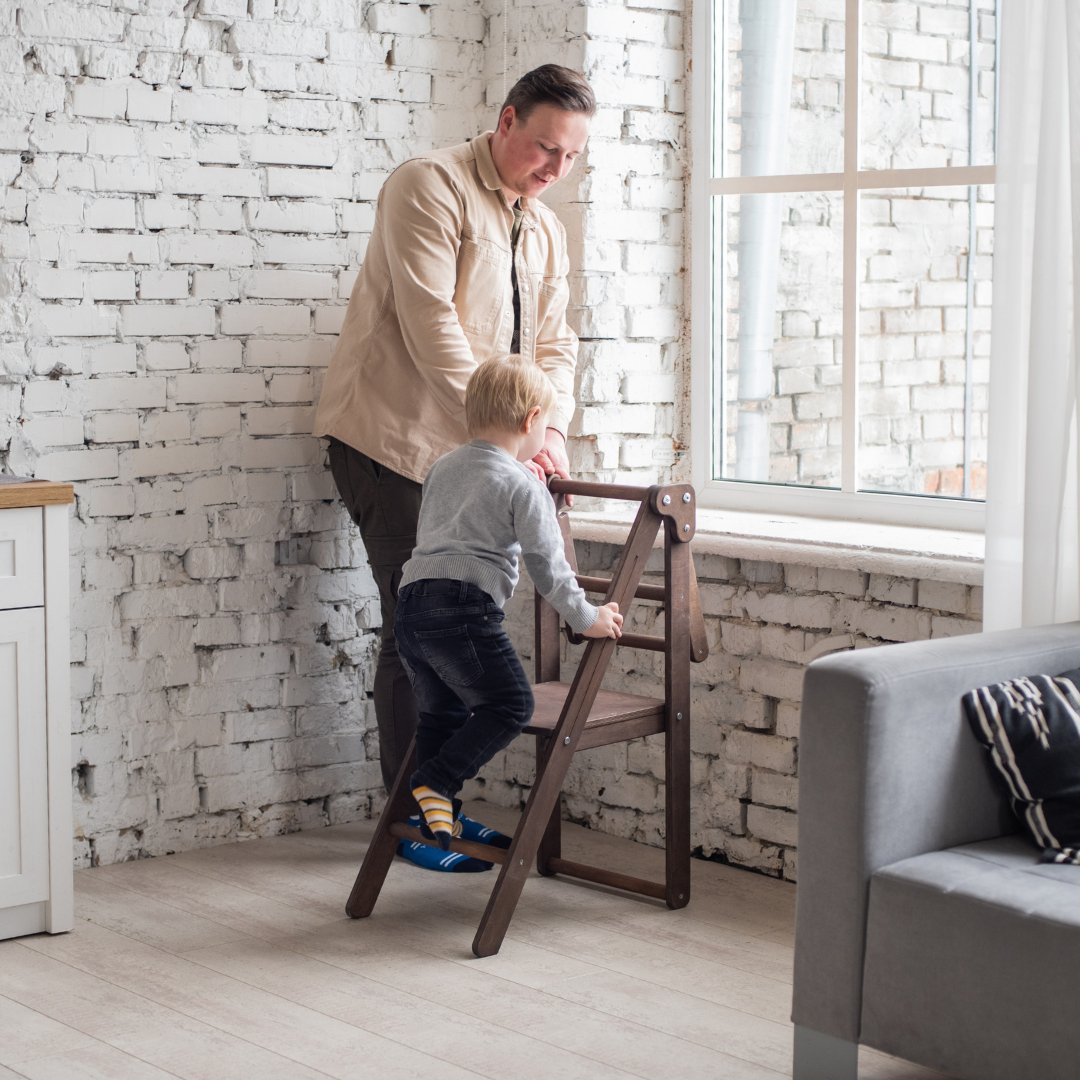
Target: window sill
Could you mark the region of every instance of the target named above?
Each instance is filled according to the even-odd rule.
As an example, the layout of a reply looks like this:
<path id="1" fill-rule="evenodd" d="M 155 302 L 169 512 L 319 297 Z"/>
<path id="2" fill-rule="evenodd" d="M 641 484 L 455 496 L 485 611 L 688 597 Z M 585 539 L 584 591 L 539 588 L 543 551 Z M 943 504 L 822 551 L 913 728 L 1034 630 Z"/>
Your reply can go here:
<path id="1" fill-rule="evenodd" d="M 980 533 L 738 511 L 698 510 L 694 552 L 766 562 L 783 563 L 981 586 L 983 576 L 984 536 Z M 572 534 L 578 539 L 623 545 L 633 515 L 626 510 L 582 511 L 571 511 Z"/>

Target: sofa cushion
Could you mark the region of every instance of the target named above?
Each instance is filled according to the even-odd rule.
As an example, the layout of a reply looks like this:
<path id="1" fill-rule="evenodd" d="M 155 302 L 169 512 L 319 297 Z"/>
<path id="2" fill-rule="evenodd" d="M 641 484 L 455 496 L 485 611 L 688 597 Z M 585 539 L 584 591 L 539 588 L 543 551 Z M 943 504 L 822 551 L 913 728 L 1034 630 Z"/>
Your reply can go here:
<path id="1" fill-rule="evenodd" d="M 989 1080 L 1076 1080 L 1080 1048 L 1080 1030 L 1074 1005 L 1080 992 L 1080 867 L 1041 864 L 1025 838 L 1015 835 L 911 857 L 878 870 L 871 879 L 864 965 L 861 1042 L 954 1075 Z"/>
<path id="2" fill-rule="evenodd" d="M 1080 668 L 1057 676 L 1033 675 L 981 687 L 964 694 L 961 702 L 975 735 L 984 744 L 1009 796 L 1013 809 L 1043 851 L 1044 862 L 1080 863 Z"/>

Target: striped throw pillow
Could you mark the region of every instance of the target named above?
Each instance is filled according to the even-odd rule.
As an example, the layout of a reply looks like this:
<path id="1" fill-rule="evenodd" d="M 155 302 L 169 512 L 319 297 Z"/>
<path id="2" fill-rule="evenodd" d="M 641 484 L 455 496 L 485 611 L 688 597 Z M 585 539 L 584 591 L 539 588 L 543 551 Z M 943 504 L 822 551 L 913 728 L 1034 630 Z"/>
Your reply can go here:
<path id="1" fill-rule="evenodd" d="M 1057 676 L 1039 675 L 1025 677 L 977 688 L 962 696 L 962 706 L 976 736 L 989 752 L 994 766 L 1005 786 L 1013 809 L 1043 851 L 1042 862 L 1080 864 L 1080 668 Z"/>

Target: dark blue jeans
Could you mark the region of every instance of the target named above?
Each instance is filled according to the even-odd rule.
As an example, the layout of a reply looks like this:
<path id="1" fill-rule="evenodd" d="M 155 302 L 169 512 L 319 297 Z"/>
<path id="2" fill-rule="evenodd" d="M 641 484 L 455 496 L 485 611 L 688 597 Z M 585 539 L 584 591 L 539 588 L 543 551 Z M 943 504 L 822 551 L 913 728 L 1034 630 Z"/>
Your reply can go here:
<path id="1" fill-rule="evenodd" d="M 412 787 L 423 784 L 452 799 L 466 780 L 474 777 L 485 763 L 519 734 L 533 714 L 533 694 L 517 653 L 503 627 L 504 613 L 486 592 L 471 584 L 447 579 L 425 579 L 400 588 L 394 626 L 399 652 L 410 678 L 418 707 L 417 742 L 417 769 L 412 778 Z"/>

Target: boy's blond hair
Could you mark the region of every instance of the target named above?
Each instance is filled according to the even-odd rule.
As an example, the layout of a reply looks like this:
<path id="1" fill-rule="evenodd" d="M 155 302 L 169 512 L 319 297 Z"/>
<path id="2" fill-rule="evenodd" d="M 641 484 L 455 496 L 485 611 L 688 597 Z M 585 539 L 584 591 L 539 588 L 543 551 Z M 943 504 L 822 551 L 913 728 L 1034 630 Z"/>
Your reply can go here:
<path id="1" fill-rule="evenodd" d="M 519 431 L 530 409 L 539 406 L 542 420 L 550 416 L 556 403 L 556 393 L 549 379 L 539 367 L 523 360 L 516 354 L 505 358 L 495 358 L 484 362 L 474 371 L 467 385 L 465 406 L 467 431 L 471 438 L 487 430 Z"/>

